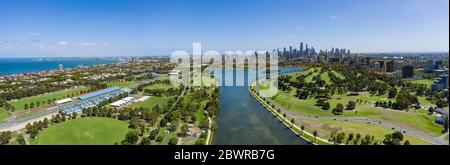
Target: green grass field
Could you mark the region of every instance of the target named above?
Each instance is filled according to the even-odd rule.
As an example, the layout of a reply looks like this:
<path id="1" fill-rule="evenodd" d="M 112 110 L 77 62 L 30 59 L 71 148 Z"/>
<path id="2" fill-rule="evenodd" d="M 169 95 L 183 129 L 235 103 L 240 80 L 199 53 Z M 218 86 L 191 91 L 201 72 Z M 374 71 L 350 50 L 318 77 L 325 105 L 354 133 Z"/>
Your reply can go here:
<path id="1" fill-rule="evenodd" d="M 170 88 L 174 88 L 177 87 L 169 84 L 155 84 L 153 85 L 147 86 L 143 89 L 151 89 L 149 90 L 158 89 L 162 89 L 166 90 Z"/>
<path id="2" fill-rule="evenodd" d="M 408 81 L 414 84 L 423 84 L 429 87 L 431 87 L 431 85 L 433 82 L 433 80 L 427 79 L 423 79 L 419 80 L 414 80 Z"/>
<path id="3" fill-rule="evenodd" d="M 326 139 L 328 139 L 332 132 L 344 132 L 347 138 L 350 133 L 353 133 L 355 137 L 357 133 L 361 134 L 363 139 L 365 135 L 374 136 L 376 141 L 382 141 L 385 137 L 385 135 L 393 132 L 392 130 L 378 126 L 360 123 L 351 122 L 337 121 L 315 120 L 309 120 L 304 119 L 300 120 L 295 120 L 298 126 L 304 125 L 306 131 L 311 132 L 316 131 L 320 132 L 319 137 Z M 411 144 L 420 145 L 428 145 L 432 143 L 404 134 L 405 139 L 409 140 Z"/>
<path id="4" fill-rule="evenodd" d="M 449 141 L 449 135 L 446 135 L 444 139 L 445 140 Z"/>
<path id="5" fill-rule="evenodd" d="M 279 92 L 278 95 L 271 99 L 278 105 L 281 106 L 287 110 L 301 114 L 313 116 L 330 117 L 336 116 L 331 113 L 331 111 L 339 102 L 345 106 L 350 100 L 356 101 L 358 99 L 368 101 L 368 103 L 357 103 L 356 108 L 357 111 L 344 111 L 344 114 L 336 117 L 349 116 L 358 116 L 396 124 L 409 129 L 427 134 L 431 136 L 438 136 L 443 128 L 433 123 L 435 117 L 430 116 L 425 113 L 416 113 L 411 110 L 409 112 L 401 111 L 387 110 L 375 107 L 373 102 L 377 100 L 389 100 L 384 96 L 370 95 L 369 93 L 363 92 L 358 96 L 352 96 L 338 95 L 327 101 L 331 104 L 330 110 L 323 110 L 319 107 L 315 105 L 315 99 L 311 99 L 303 100 L 295 98 L 292 93 Z"/>
<path id="6" fill-rule="evenodd" d="M 163 97 L 151 96 L 150 98 L 142 102 L 137 102 L 130 105 L 130 107 L 135 108 L 141 107 L 148 108 L 152 108 L 158 104 L 159 104 L 160 107 L 162 107 L 166 106 L 168 101 L 170 97 Z"/>
<path id="7" fill-rule="evenodd" d="M 46 129 L 38 135 L 38 139 L 37 140 L 38 144 L 51 145 L 67 144 L 72 145 L 76 145 L 87 144 L 91 145 L 96 144 L 108 145 L 112 145 L 116 142 L 120 143 L 124 139 L 126 134 L 129 130 L 127 122 L 114 119 L 106 118 L 80 118 L 68 121 L 59 124 L 53 125 Z"/>
<path id="8" fill-rule="evenodd" d="M 1 122 L 8 118 L 10 115 L 5 109 L 1 108 L 0 109 L 0 122 Z"/>
<path id="9" fill-rule="evenodd" d="M 70 94 L 75 93 L 76 95 L 79 94 L 80 91 L 89 89 L 89 87 L 88 87 L 80 86 L 82 87 L 67 89 L 53 92 L 41 95 L 23 98 L 19 99 L 15 101 L 9 101 L 10 104 L 16 108 L 16 111 L 22 111 L 24 110 L 24 106 L 25 104 L 29 104 L 33 102 L 36 104 L 37 101 L 41 102 L 42 104 L 43 100 L 46 104 L 48 100 L 48 99 L 53 100 L 53 98 L 57 99 L 58 100 L 65 98 Z"/>
<path id="10" fill-rule="evenodd" d="M 116 86 L 120 88 L 123 88 L 128 87 L 132 85 L 137 84 L 137 82 L 131 81 L 133 82 L 124 81 L 126 82 L 116 81 L 110 81 L 112 82 L 107 82 L 105 83 L 109 86 Z"/>

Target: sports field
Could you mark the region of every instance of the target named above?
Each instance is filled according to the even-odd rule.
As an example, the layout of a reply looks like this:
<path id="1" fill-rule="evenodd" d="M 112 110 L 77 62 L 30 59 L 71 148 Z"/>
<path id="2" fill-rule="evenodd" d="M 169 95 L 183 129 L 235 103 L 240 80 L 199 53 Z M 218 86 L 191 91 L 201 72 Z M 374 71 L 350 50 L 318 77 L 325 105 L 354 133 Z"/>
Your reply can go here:
<path id="1" fill-rule="evenodd" d="M 151 96 L 150 98 L 146 100 L 141 102 L 137 102 L 130 105 L 130 107 L 135 108 L 141 107 L 145 108 L 149 108 L 150 109 L 159 104 L 159 105 L 161 108 L 167 105 L 167 103 L 170 97 L 163 97 Z"/>
<path id="2" fill-rule="evenodd" d="M 120 143 L 124 139 L 126 134 L 129 130 L 127 122 L 114 119 L 106 118 L 79 118 L 77 119 L 68 121 L 59 124 L 53 125 L 46 129 L 38 135 L 38 144 L 50 145 L 65 144 L 77 145 L 86 144 L 91 145 L 95 144 L 110 145 L 114 144 L 116 142 Z"/>
<path id="3" fill-rule="evenodd" d="M 41 106 L 43 105 L 42 102 L 45 102 L 46 105 L 49 99 L 51 100 L 55 99 L 59 100 L 65 98 L 67 98 L 68 95 L 73 94 L 78 95 L 80 91 L 89 89 L 89 87 L 80 86 L 82 87 L 80 87 L 79 87 L 57 91 L 41 95 L 34 96 L 30 97 L 22 98 L 15 101 L 9 101 L 10 104 L 16 108 L 16 111 L 23 111 L 24 109 L 24 105 L 26 104 L 31 105 L 29 104 L 33 102 L 36 106 L 36 102 L 41 102 Z"/>
<path id="4" fill-rule="evenodd" d="M 139 82 L 132 81 L 128 82 L 130 81 L 122 81 L 124 82 L 118 81 L 112 81 L 110 82 L 106 82 L 107 85 L 113 87 L 111 86 L 115 86 L 121 88 L 129 87 L 129 86 L 137 84 Z"/>
<path id="5" fill-rule="evenodd" d="M 172 88 L 173 88 L 177 87 L 170 84 L 152 84 L 154 85 L 147 86 L 143 89 L 155 90 L 153 89 L 162 89 L 166 90 Z"/>

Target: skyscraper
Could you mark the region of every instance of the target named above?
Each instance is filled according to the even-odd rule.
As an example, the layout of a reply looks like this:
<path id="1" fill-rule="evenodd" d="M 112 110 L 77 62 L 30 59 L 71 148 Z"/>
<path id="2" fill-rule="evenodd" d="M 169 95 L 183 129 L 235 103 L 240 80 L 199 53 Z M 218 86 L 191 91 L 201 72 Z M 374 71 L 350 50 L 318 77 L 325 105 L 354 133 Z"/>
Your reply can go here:
<path id="1" fill-rule="evenodd" d="M 300 53 L 300 56 L 303 56 L 303 42 L 301 42 L 300 45 L 300 51 L 299 49 Z"/>
<path id="2" fill-rule="evenodd" d="M 410 78 L 414 76 L 414 67 L 409 65 L 402 67 L 402 77 L 405 78 Z"/>
<path id="3" fill-rule="evenodd" d="M 390 60 L 386 62 L 386 72 L 394 72 L 394 60 Z"/>

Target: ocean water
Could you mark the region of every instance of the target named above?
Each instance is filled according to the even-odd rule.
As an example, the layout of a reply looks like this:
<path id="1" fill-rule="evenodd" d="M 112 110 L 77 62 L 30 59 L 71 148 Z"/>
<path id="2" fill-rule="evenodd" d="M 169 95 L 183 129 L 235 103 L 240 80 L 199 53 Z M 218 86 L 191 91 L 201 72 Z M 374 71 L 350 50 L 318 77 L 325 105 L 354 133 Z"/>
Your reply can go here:
<path id="1" fill-rule="evenodd" d="M 79 65 L 88 66 L 99 64 L 108 64 L 117 62 L 113 59 L 84 58 L 76 58 L 46 59 L 24 58 L 17 58 L 5 59 L 7 58 L 1 59 L 0 57 L 0 75 L 12 74 L 30 72 L 42 71 L 51 70 L 57 70 L 59 64 L 63 64 L 63 68 L 73 68 Z"/>

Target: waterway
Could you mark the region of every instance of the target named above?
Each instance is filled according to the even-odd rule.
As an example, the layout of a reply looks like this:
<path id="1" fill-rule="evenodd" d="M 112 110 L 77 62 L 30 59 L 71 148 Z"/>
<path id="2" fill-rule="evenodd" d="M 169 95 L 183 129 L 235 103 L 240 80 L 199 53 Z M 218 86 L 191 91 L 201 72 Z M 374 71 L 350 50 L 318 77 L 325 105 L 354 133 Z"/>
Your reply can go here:
<path id="1" fill-rule="evenodd" d="M 218 115 L 217 127 L 214 133 L 212 144 L 221 145 L 304 145 L 311 144 L 295 134 L 280 121 L 275 117 L 258 102 L 255 99 L 248 90 L 247 82 L 253 80 L 253 77 L 258 77 L 260 76 L 248 76 L 248 74 L 253 75 L 253 71 L 248 71 L 241 69 L 239 70 L 224 70 L 223 72 L 222 79 L 226 77 L 233 76 L 233 86 L 226 86 L 222 85 L 220 88 L 220 111 Z M 240 75 L 244 71 L 244 86 L 236 86 L 236 75 Z"/>

